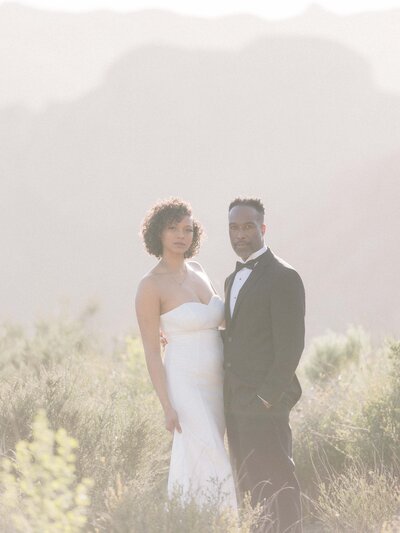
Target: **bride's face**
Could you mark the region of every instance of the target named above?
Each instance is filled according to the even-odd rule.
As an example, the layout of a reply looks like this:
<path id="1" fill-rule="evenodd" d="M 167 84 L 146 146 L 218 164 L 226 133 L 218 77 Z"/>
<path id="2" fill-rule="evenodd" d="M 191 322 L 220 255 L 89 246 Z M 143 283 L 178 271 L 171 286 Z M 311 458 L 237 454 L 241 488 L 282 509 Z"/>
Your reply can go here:
<path id="1" fill-rule="evenodd" d="M 177 254 L 184 254 L 191 246 L 193 239 L 193 218 L 189 216 L 185 216 L 179 221 L 172 221 L 165 226 L 161 234 L 161 241 L 163 248 L 163 254 L 168 251 Z"/>

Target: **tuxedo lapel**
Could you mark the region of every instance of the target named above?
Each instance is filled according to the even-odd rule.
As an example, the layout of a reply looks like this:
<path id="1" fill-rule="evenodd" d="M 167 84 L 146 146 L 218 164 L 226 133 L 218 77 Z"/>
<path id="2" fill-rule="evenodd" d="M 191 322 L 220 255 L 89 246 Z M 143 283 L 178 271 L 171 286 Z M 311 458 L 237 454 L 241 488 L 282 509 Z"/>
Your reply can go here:
<path id="1" fill-rule="evenodd" d="M 232 317 L 230 315 L 230 295 L 231 289 L 235 275 L 235 272 L 229 280 L 227 295 L 227 301 L 226 312 L 229 316 L 229 321 L 226 322 L 227 326 L 231 326 L 236 318 L 238 311 L 243 300 L 246 296 L 249 291 L 265 273 L 267 267 L 273 257 L 273 255 L 269 248 L 264 254 L 260 256 L 259 261 L 240 290 L 238 296 L 237 300 L 235 304 L 234 311 Z"/>
<path id="2" fill-rule="evenodd" d="M 225 324 L 226 329 L 228 328 L 231 321 L 230 302 L 231 290 L 235 276 L 235 272 L 234 272 L 228 276 L 226 283 L 225 304 Z"/>

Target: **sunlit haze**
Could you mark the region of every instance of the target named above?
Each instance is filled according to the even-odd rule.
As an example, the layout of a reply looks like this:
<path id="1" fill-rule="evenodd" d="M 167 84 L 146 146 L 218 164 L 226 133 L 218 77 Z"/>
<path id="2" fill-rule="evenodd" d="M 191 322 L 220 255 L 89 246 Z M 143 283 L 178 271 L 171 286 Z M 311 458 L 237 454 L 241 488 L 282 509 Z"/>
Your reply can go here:
<path id="1" fill-rule="evenodd" d="M 22 0 L 0 3 L 0 51 L 0 107 L 0 243 L 0 319 L 30 323 L 68 300 L 78 310 L 93 301 L 99 304 L 98 322 L 105 333 L 118 334 L 136 328 L 132 301 L 140 278 L 155 264 L 155 258 L 148 256 L 138 235 L 142 217 L 157 199 L 178 195 L 192 203 L 194 215 L 204 225 L 206 236 L 198 258 L 222 296 L 225 280 L 237 261 L 227 234 L 226 207 L 233 198 L 244 195 L 261 197 L 266 205 L 267 245 L 299 271 L 307 289 L 307 336 L 311 338 L 329 329 L 343 332 L 349 323 L 360 324 L 373 334 L 396 334 L 400 323 L 400 308 L 393 292 L 400 286 L 399 218 L 398 214 L 400 150 L 400 1 L 263 1 L 83 0 L 76 1 Z"/>
<path id="2" fill-rule="evenodd" d="M 281 1 L 269 0 L 233 0 L 229 1 L 223 0 L 204 0 L 190 3 L 186 0 L 81 0 L 77 1 L 53 0 L 24 0 L 16 3 L 52 10 L 71 11 L 80 11 L 105 9 L 119 11 L 131 11 L 149 9 L 171 10 L 175 12 L 200 16 L 218 16 L 235 13 L 248 13 L 272 19 L 289 17 L 300 13 L 313 5 L 319 6 L 329 11 L 339 14 L 347 14 L 365 11 L 387 10 L 400 7 L 400 0 L 369 0 L 357 1 L 347 0 L 343 1 L 333 0 L 320 0 L 316 2 L 309 2 L 302 0 Z M 2 1 L 1 3 L 9 3 Z"/>

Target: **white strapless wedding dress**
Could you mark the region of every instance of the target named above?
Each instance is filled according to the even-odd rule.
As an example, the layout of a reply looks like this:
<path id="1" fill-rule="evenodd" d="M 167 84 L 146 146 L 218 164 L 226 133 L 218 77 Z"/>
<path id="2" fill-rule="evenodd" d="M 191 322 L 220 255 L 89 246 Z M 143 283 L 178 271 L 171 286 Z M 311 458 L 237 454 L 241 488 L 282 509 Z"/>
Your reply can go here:
<path id="1" fill-rule="evenodd" d="M 173 407 L 177 411 L 182 430 L 181 434 L 175 431 L 172 449 L 168 483 L 168 492 L 171 497 L 177 489 L 185 499 L 193 496 L 200 505 L 206 502 L 215 502 L 227 507 L 237 508 L 236 496 L 231 467 L 227 452 L 224 445 L 225 422 L 223 404 L 223 349 L 218 327 L 222 322 L 224 314 L 224 305 L 220 297 L 215 294 L 207 305 L 197 302 L 187 302 L 161 315 L 161 326 L 168 340 L 164 360 L 169 394 Z"/>

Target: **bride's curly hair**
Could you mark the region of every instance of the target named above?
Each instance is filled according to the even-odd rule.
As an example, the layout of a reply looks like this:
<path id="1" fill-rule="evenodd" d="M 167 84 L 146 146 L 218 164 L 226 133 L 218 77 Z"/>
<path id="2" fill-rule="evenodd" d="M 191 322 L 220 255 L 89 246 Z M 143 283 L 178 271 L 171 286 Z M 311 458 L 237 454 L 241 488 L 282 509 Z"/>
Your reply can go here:
<path id="1" fill-rule="evenodd" d="M 157 258 L 161 258 L 163 251 L 161 240 L 161 234 L 164 228 L 169 224 L 173 222 L 180 222 L 186 216 L 192 216 L 192 209 L 189 203 L 177 198 L 170 198 L 158 202 L 147 213 L 142 223 L 140 232 L 147 250 L 149 254 L 156 256 Z M 184 255 L 185 258 L 190 258 L 197 254 L 200 246 L 201 237 L 203 233 L 203 227 L 195 220 L 193 220 L 193 239 L 191 245 Z"/>

